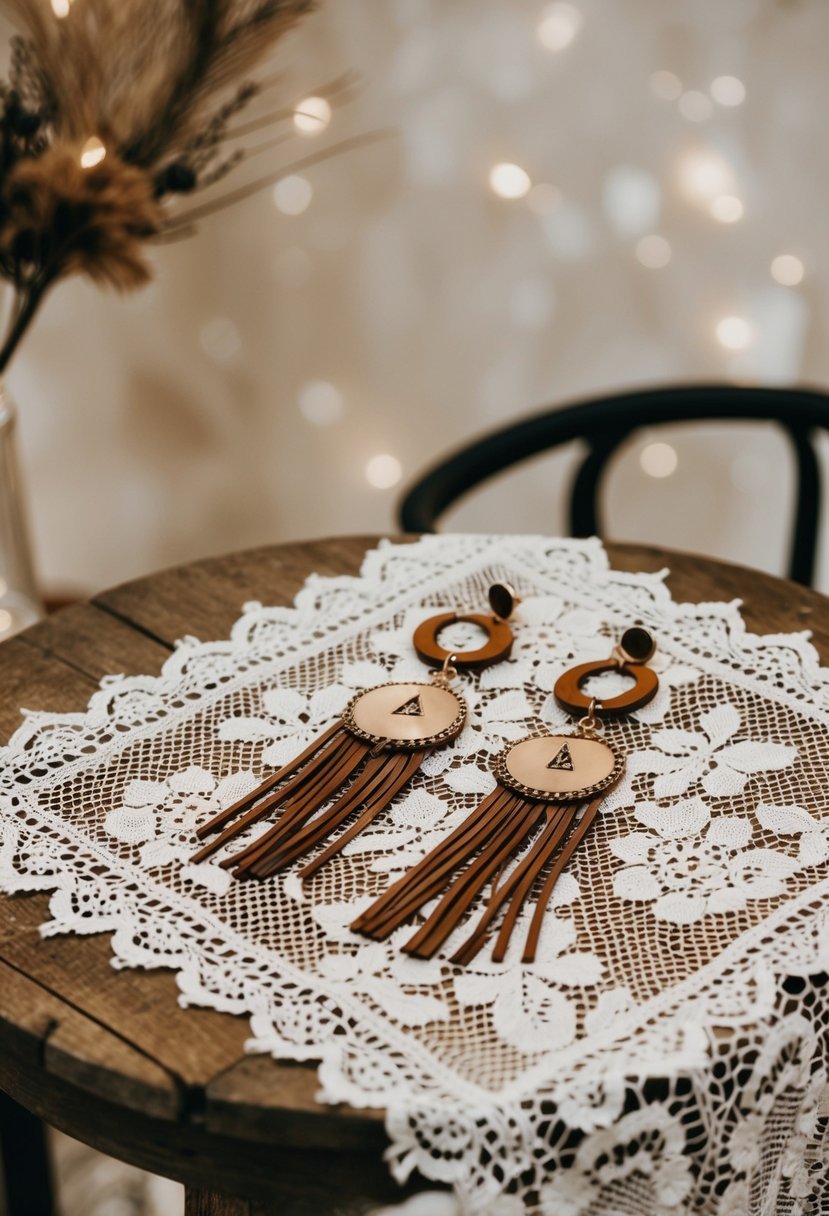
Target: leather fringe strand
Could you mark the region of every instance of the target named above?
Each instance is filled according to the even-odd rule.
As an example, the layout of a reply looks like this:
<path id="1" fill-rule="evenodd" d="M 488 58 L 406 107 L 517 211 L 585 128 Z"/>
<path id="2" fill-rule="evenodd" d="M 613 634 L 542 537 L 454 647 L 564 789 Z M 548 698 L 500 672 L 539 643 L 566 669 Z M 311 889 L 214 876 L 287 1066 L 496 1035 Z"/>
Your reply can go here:
<path id="1" fill-rule="evenodd" d="M 206 859 L 272 811 L 281 808 L 282 814 L 271 828 L 239 852 L 220 861 L 221 867 L 232 869 L 236 878 L 266 878 L 316 848 L 362 806 L 363 810 L 353 824 L 300 872 L 303 879 L 311 876 L 388 806 L 419 766 L 425 752 L 376 752 L 337 723 L 311 744 L 302 754 L 272 775 L 256 789 L 198 829 L 199 839 L 218 831 L 219 835 L 193 857 L 195 863 Z"/>
<path id="2" fill-rule="evenodd" d="M 493 952 L 493 960 L 502 961 L 516 923 L 542 874 L 552 861 L 537 901 L 524 948 L 523 962 L 533 962 L 544 914 L 557 880 L 590 825 L 602 800 L 597 798 L 587 806 L 577 824 L 573 826 L 580 803 L 556 804 L 529 800 L 499 785 L 467 820 L 374 902 L 353 924 L 352 929 L 375 939 L 387 938 L 422 906 L 443 893 L 439 903 L 402 950 L 415 957 L 431 958 L 452 933 L 468 909 L 491 881 L 491 894 L 473 933 L 449 960 L 462 965 L 471 962 L 484 944 L 490 926 L 509 899 Z M 502 873 L 526 838 L 541 826 L 525 856 L 502 882 Z M 476 853 L 467 868 L 445 889 L 454 871 Z"/>

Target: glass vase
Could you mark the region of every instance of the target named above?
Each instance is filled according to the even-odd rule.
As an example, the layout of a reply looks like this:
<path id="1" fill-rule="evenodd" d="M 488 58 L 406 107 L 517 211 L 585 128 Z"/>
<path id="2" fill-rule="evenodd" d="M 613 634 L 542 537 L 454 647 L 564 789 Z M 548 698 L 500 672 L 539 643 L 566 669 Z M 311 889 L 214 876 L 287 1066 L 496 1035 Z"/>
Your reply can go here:
<path id="1" fill-rule="evenodd" d="M 0 383 L 0 640 L 6 639 L 42 618 L 44 609 L 35 581 L 23 490 L 17 456 L 16 427 L 16 411 L 4 387 Z"/>

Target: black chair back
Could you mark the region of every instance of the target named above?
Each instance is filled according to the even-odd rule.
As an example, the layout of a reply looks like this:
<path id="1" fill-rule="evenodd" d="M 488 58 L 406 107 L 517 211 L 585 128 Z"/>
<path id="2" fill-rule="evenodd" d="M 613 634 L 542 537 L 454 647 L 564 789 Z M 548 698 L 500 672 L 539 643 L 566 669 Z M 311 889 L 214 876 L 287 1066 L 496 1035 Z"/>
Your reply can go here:
<path id="1" fill-rule="evenodd" d="M 407 532 L 433 532 L 442 513 L 460 497 L 491 476 L 539 453 L 572 441 L 582 441 L 589 449 L 576 473 L 570 493 L 570 534 L 576 538 L 602 534 L 599 499 L 602 477 L 615 451 L 635 430 L 688 421 L 772 421 L 781 428 L 791 443 L 797 466 L 797 500 L 790 545 L 789 578 L 807 585 L 812 585 L 821 501 L 821 476 L 814 442 L 816 429 L 829 430 L 829 393 L 800 387 L 766 388 L 715 384 L 653 389 L 623 393 L 547 410 L 501 428 L 459 450 L 437 464 L 408 489 L 399 507 L 400 526 Z"/>

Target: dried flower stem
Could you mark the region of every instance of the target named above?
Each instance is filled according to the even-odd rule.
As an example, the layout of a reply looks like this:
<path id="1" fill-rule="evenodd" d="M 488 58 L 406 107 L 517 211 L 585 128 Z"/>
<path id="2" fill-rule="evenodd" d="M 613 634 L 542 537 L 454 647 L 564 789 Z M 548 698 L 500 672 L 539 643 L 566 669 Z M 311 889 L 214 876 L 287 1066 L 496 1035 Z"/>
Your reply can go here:
<path id="1" fill-rule="evenodd" d="M 361 78 L 356 72 L 347 72 L 324 86 L 314 90 L 314 95 L 339 104 L 345 104 L 355 96 Z M 268 126 L 291 119 L 297 112 L 297 107 L 292 106 L 252 119 L 246 123 L 227 129 L 223 139 L 233 139 L 246 136 Z M 260 83 L 259 90 L 260 95 L 268 88 L 279 82 L 279 77 L 274 77 L 271 81 L 264 84 Z"/>
<path id="2" fill-rule="evenodd" d="M 52 277 L 44 275 L 26 286 L 18 297 L 19 305 L 13 317 L 0 352 L 0 376 L 4 373 L 11 359 L 34 317 L 45 294 L 52 281 Z"/>
<path id="3" fill-rule="evenodd" d="M 295 171 L 312 166 L 349 151 L 390 137 L 396 133 L 392 130 L 380 130 L 346 139 L 335 145 L 294 161 L 290 164 L 267 176 L 259 178 L 250 183 L 215 200 L 194 208 L 175 217 L 165 229 L 163 236 L 168 234 L 175 235 L 183 228 L 190 228 L 196 222 L 250 196 Z"/>

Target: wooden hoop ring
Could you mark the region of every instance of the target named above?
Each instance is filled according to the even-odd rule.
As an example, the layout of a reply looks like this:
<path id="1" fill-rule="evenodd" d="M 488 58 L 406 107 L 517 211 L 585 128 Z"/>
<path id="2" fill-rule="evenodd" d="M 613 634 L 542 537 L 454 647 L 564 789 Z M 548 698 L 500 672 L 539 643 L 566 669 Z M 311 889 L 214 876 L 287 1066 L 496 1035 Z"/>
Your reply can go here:
<path id="1" fill-rule="evenodd" d="M 418 657 L 426 664 L 432 667 L 441 667 L 451 655 L 454 667 L 465 670 L 481 670 L 508 657 L 514 640 L 512 631 L 507 623 L 482 614 L 461 614 L 449 612 L 429 618 L 417 627 L 413 636 L 413 644 Z M 487 632 L 488 640 L 481 648 L 464 652 L 450 651 L 440 646 L 437 640 L 438 635 L 445 626 L 456 622 L 467 622 L 477 625 Z"/>
<path id="2" fill-rule="evenodd" d="M 613 658 L 580 664 L 563 673 L 555 683 L 554 695 L 561 706 L 573 714 L 587 713 L 590 709 L 592 699 L 582 691 L 581 684 L 590 676 L 613 670 L 618 670 L 636 680 L 632 687 L 612 698 L 601 700 L 595 707 L 595 714 L 601 718 L 621 717 L 642 707 L 651 701 L 658 690 L 659 682 L 655 672 L 644 664 L 626 663 L 621 665 Z"/>

